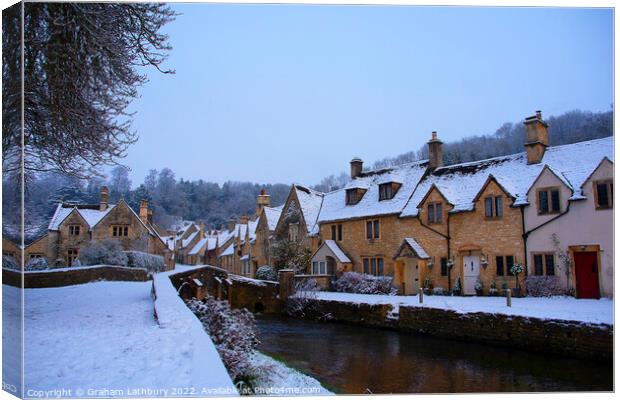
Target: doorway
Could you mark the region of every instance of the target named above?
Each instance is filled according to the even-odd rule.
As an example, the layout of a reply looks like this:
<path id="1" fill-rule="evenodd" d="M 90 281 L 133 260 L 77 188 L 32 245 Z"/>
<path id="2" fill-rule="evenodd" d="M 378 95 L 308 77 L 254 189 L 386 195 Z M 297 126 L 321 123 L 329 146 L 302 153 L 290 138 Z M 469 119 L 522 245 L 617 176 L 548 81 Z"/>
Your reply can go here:
<path id="1" fill-rule="evenodd" d="M 476 295 L 475 285 L 480 274 L 480 259 L 478 255 L 470 255 L 466 256 L 463 256 L 463 293 L 466 295 Z"/>
<path id="2" fill-rule="evenodd" d="M 576 290 L 576 298 L 596 299 L 600 298 L 598 271 L 598 256 L 597 252 L 574 252 L 575 268 Z"/>

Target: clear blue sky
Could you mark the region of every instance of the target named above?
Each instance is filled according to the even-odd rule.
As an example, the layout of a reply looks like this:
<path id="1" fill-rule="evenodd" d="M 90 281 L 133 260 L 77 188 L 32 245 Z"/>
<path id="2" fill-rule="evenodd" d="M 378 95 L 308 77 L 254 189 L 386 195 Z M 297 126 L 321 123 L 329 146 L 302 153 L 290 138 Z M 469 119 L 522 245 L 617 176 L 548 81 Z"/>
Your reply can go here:
<path id="1" fill-rule="evenodd" d="M 450 8 L 399 6 L 217 5 L 204 4 L 177 4 L 172 7 L 182 14 L 165 29 L 174 48 L 165 66 L 176 69 L 176 75 L 163 75 L 149 70 L 150 82 L 141 88 L 141 98 L 130 106 L 136 112 L 134 127 L 141 136 L 124 161 L 131 169 L 133 185 L 141 183 L 149 168 L 171 167 L 179 178 L 215 181 L 237 180 L 267 183 L 317 183 L 326 175 L 349 170 L 348 161 L 356 155 L 368 162 L 420 148 L 436 129 L 444 142 L 475 134 L 493 133 L 503 122 L 517 122 L 540 108 L 544 115 L 556 115 L 572 109 L 608 111 L 613 101 L 613 10 L 607 9 L 496 8 Z"/>

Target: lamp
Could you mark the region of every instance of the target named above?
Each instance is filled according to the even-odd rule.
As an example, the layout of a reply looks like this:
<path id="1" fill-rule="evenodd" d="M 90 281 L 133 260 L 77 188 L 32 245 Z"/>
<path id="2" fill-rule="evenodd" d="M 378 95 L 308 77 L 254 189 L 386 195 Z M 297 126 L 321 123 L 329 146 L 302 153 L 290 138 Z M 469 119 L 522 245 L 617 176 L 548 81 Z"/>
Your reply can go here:
<path id="1" fill-rule="evenodd" d="M 481 259 L 481 263 L 482 267 L 486 270 L 486 267 L 487 269 L 489 263 L 488 262 L 488 257 L 484 255 L 482 255 Z"/>
<path id="2" fill-rule="evenodd" d="M 427 267 L 431 270 L 434 265 L 433 258 L 431 257 L 427 263 Z"/>

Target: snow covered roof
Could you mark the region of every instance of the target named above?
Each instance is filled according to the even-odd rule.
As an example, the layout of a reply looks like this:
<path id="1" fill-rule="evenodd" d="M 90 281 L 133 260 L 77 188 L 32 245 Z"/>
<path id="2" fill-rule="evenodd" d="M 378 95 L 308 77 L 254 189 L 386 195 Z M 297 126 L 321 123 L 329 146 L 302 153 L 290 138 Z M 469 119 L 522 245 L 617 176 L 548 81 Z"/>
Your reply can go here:
<path id="1" fill-rule="evenodd" d="M 264 207 L 264 213 L 267 220 L 267 223 L 270 231 L 274 231 L 276 229 L 278 221 L 282 212 L 283 205 L 282 205 L 278 207 Z"/>
<path id="2" fill-rule="evenodd" d="M 338 260 L 339 262 L 344 263 L 351 263 L 351 261 L 342 250 L 334 240 L 325 240 L 324 245 L 327 246 Z"/>
<path id="3" fill-rule="evenodd" d="M 208 237 L 207 247 L 207 251 L 213 250 L 216 248 L 217 242 L 217 238 L 215 237 L 210 237 L 209 239 Z"/>
<path id="4" fill-rule="evenodd" d="M 244 254 L 241 258 L 240 256 L 240 261 L 242 261 L 249 260 L 249 256 L 247 253 L 245 256 Z"/>
<path id="5" fill-rule="evenodd" d="M 396 253 L 396 257 L 398 257 L 405 246 L 409 248 L 419 259 L 429 259 L 430 257 L 420 244 L 416 240 L 412 238 L 405 238 L 403 242 Z"/>
<path id="6" fill-rule="evenodd" d="M 324 194 L 320 192 L 310 189 L 301 185 L 295 184 L 294 187 L 306 225 L 308 233 L 312 235 L 318 233 L 319 229 L 318 224 L 318 218 L 322 206 Z"/>
<path id="7" fill-rule="evenodd" d="M 233 255 L 234 251 L 234 243 L 231 243 L 220 255 L 219 257 L 227 256 L 229 255 Z"/>
<path id="8" fill-rule="evenodd" d="M 426 171 L 427 161 L 419 161 L 381 170 L 366 172 L 352 181 L 351 185 L 365 186 L 367 190 L 359 202 L 353 205 L 346 205 L 346 189 L 337 190 L 325 194 L 319 220 L 320 222 L 380 215 L 397 214 L 401 212 L 405 206 L 416 186 Z M 397 182 L 402 184 L 392 199 L 379 201 L 379 185 L 388 182 Z"/>
<path id="9" fill-rule="evenodd" d="M 181 248 L 183 248 L 187 247 L 196 236 L 199 232 L 197 231 L 193 232 L 186 238 L 187 239 L 182 240 L 182 244 Z"/>
<path id="10" fill-rule="evenodd" d="M 438 168 L 422 178 L 406 206 L 400 216 L 417 216 L 419 203 L 434 184 L 438 189 L 454 207 L 452 212 L 469 211 L 473 209 L 473 200 L 490 175 L 493 176 L 502 187 L 515 198 L 515 205 L 527 205 L 527 192 L 546 165 L 566 183 L 568 187 L 573 189 L 571 200 L 582 198 L 581 185 L 605 156 L 613 160 L 613 137 L 599 139 L 548 148 L 541 162 L 537 164 L 527 164 L 527 156 L 525 152 L 478 161 L 454 165 Z"/>
<path id="11" fill-rule="evenodd" d="M 256 229 L 258 225 L 258 217 L 257 219 L 248 221 L 248 225 L 247 223 L 249 234 L 250 240 L 251 240 L 255 239 L 256 235 Z"/>
<path id="12" fill-rule="evenodd" d="M 209 238 L 207 237 L 205 237 L 197 242 L 189 252 L 188 255 L 195 255 L 201 252 L 201 251 L 205 246 L 208 242 Z"/>
<path id="13" fill-rule="evenodd" d="M 72 211 L 76 210 L 79 215 L 84 219 L 90 228 L 91 228 L 104 218 L 116 205 L 110 205 L 106 210 L 102 211 L 99 210 L 99 205 L 80 205 L 59 203 L 52 218 L 48 227 L 48 230 L 58 230 L 63 221 L 70 215 Z"/>

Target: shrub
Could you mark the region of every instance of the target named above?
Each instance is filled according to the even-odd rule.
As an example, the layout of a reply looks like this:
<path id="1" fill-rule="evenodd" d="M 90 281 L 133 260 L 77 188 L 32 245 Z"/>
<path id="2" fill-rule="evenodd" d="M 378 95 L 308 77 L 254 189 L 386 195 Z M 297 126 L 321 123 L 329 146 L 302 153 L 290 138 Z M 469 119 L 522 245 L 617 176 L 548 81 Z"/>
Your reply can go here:
<path id="1" fill-rule="evenodd" d="M 3 263 L 2 266 L 4 268 L 18 271 L 21 269 L 20 268 L 16 261 L 13 257 L 5 255 L 3 255 L 2 258 Z"/>
<path id="2" fill-rule="evenodd" d="M 278 279 L 278 275 L 277 270 L 273 267 L 269 265 L 264 265 L 260 267 L 259 267 L 256 272 L 256 278 L 262 280 L 273 281 L 277 281 Z"/>
<path id="3" fill-rule="evenodd" d="M 566 294 L 566 288 L 560 284 L 558 277 L 552 276 L 534 276 L 530 275 L 525 280 L 525 286 L 528 295 L 535 297 L 547 297 Z"/>
<path id="4" fill-rule="evenodd" d="M 102 265 L 100 264 L 119 266 L 123 266 L 127 265 L 127 257 L 123 251 L 119 242 L 112 239 L 106 239 L 100 242 L 96 242 L 92 241 L 80 251 L 80 255 L 81 263 L 84 265 Z"/>
<path id="5" fill-rule="evenodd" d="M 458 277 L 452 289 L 452 294 L 455 295 L 460 295 L 462 290 L 461 280 L 460 277 Z"/>
<path id="6" fill-rule="evenodd" d="M 32 258 L 26 263 L 25 267 L 25 271 L 39 271 L 46 270 L 50 269 L 46 258 L 42 257 L 38 257 L 40 258 Z"/>
<path id="7" fill-rule="evenodd" d="M 310 278 L 308 279 L 303 279 L 295 281 L 294 288 L 294 295 L 288 298 L 285 305 L 287 314 L 291 316 L 299 316 L 304 317 L 309 313 L 314 310 L 320 289 L 315 279 Z"/>
<path id="8" fill-rule="evenodd" d="M 398 291 L 392 287 L 393 278 L 385 276 L 377 277 L 372 275 L 353 272 L 344 272 L 341 277 L 334 282 L 334 289 L 339 292 L 366 294 L 382 294 L 395 295 Z"/>
<path id="9" fill-rule="evenodd" d="M 247 309 L 231 309 L 227 301 L 218 301 L 210 296 L 201 301 L 193 299 L 187 301 L 188 307 L 200 320 L 205 330 L 211 337 L 221 358 L 235 383 L 243 382 L 248 385 L 252 385 L 253 381 L 258 375 L 257 371 L 253 368 L 252 357 L 259 343 L 257 336 L 255 321 L 253 316 Z"/>
<path id="10" fill-rule="evenodd" d="M 134 268 L 144 268 L 151 272 L 161 272 L 165 270 L 165 265 L 163 256 L 151 254 L 139 251 L 124 251 L 127 258 L 126 266 Z"/>

